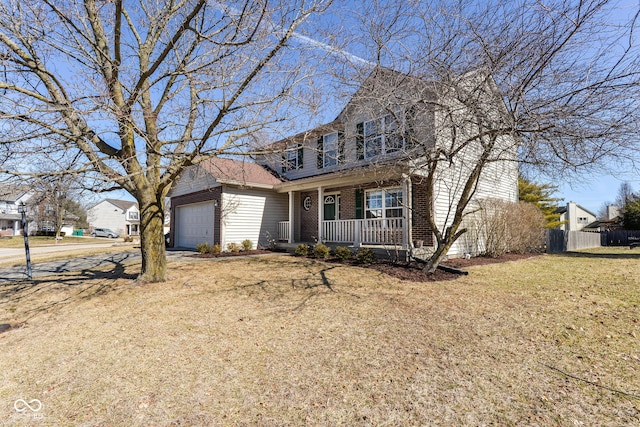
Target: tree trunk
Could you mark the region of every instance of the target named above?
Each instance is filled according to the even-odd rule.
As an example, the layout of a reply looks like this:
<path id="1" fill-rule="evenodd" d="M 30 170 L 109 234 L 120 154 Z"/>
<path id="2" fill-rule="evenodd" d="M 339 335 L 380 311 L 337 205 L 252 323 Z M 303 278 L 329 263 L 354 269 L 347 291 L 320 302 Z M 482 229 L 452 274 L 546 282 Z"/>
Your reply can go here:
<path id="1" fill-rule="evenodd" d="M 445 257 L 448 250 L 451 245 L 445 245 L 439 244 L 434 253 L 427 261 L 427 262 L 423 268 L 423 271 L 428 272 L 426 273 L 432 274 L 436 271 L 438 266 L 442 261 Z"/>
<path id="2" fill-rule="evenodd" d="M 166 253 L 164 235 L 164 204 L 163 200 L 155 200 L 151 197 L 145 197 L 138 201 L 140 206 L 140 233 L 142 264 L 140 279 L 149 282 L 162 282 L 166 280 Z"/>

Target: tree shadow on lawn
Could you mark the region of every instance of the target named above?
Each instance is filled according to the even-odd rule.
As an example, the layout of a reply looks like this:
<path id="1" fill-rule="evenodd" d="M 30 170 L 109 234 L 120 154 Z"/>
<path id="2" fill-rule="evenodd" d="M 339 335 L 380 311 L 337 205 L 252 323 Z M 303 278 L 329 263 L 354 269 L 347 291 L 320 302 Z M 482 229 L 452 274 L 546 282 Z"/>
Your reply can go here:
<path id="1" fill-rule="evenodd" d="M 111 259 L 106 264 L 112 264 L 112 269 L 106 269 L 104 262 L 95 268 L 89 268 L 78 271 L 67 271 L 62 265 L 58 276 L 54 274 L 49 276 L 36 278 L 31 280 L 22 280 L 0 283 L 0 309 L 13 313 L 18 313 L 16 324 L 22 324 L 39 313 L 47 312 L 53 309 L 60 309 L 65 305 L 75 301 L 86 300 L 114 291 L 123 286 L 115 281 L 119 279 L 126 279 L 133 280 L 137 279 L 137 274 L 126 273 L 126 266 L 122 262 Z"/>
<path id="2" fill-rule="evenodd" d="M 276 278 L 272 277 L 248 283 L 243 283 L 221 289 L 225 292 L 245 292 L 250 296 L 276 304 L 284 312 L 300 311 L 306 307 L 314 300 L 323 296 L 333 294 L 340 294 L 360 299 L 360 296 L 345 289 L 327 275 L 331 271 L 340 268 L 340 264 L 329 264 L 309 259 L 301 261 L 298 257 L 293 263 L 287 260 L 260 259 L 256 258 L 252 262 L 262 264 L 265 268 L 285 270 L 290 262 L 291 268 L 303 269 L 303 273 L 294 278 Z"/>

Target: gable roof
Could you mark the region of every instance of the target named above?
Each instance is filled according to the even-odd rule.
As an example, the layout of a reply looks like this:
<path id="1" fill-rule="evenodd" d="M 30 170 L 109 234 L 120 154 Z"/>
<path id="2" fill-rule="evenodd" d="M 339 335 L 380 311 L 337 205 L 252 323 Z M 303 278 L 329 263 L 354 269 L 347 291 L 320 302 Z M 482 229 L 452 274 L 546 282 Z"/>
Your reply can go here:
<path id="1" fill-rule="evenodd" d="M 136 202 L 124 200 L 114 199 L 106 199 L 101 202 L 98 202 L 95 206 L 100 203 L 105 202 L 111 203 L 112 204 L 116 206 L 125 211 L 135 206 L 137 209 L 138 207 L 138 203 Z"/>
<path id="2" fill-rule="evenodd" d="M 553 212 L 557 214 L 562 214 L 566 213 L 568 209 L 566 205 L 556 208 Z M 578 204 L 575 204 L 576 208 L 578 208 L 584 212 L 592 216 L 597 217 L 597 215 L 585 208 Z M 572 203 L 574 202 L 569 202 Z"/>
<path id="3" fill-rule="evenodd" d="M 254 163 L 225 158 L 213 157 L 202 162 L 198 165 L 215 178 L 218 183 L 232 184 L 244 186 L 263 187 L 271 188 L 276 185 L 280 184 L 282 181 L 275 176 L 268 170 L 264 167 Z"/>
<path id="4" fill-rule="evenodd" d="M 7 185 L 0 185 L 0 200 L 5 201 L 12 202 L 16 201 L 29 192 L 29 187 L 13 184 Z"/>

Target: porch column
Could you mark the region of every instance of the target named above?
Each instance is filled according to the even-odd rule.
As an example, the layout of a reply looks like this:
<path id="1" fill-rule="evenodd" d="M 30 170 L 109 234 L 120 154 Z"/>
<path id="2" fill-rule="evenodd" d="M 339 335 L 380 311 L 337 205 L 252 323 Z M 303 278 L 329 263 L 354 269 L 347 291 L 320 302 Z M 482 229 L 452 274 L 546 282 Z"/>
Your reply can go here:
<path id="1" fill-rule="evenodd" d="M 321 243 L 323 239 L 322 233 L 323 223 L 323 208 L 324 204 L 323 195 L 323 187 L 318 187 L 318 204 L 317 202 L 318 208 L 318 238 L 317 236 L 318 243 Z"/>
<path id="2" fill-rule="evenodd" d="M 412 191 L 411 181 L 410 177 L 403 173 L 403 189 L 404 201 L 403 205 L 404 229 L 403 233 L 404 245 L 403 245 L 405 249 L 409 249 L 413 245 L 412 238 L 412 212 L 411 208 L 412 204 Z"/>
<path id="3" fill-rule="evenodd" d="M 14 220 L 14 228 L 13 235 L 15 235 L 16 236 L 21 234 L 20 227 L 20 221 L 16 220 L 15 222 Z"/>
<path id="4" fill-rule="evenodd" d="M 289 230 L 288 239 L 288 243 L 293 243 L 294 241 L 294 195 L 293 191 L 289 191 L 288 193 L 289 199 L 289 215 L 288 213 L 289 221 L 289 225 L 288 223 Z"/>

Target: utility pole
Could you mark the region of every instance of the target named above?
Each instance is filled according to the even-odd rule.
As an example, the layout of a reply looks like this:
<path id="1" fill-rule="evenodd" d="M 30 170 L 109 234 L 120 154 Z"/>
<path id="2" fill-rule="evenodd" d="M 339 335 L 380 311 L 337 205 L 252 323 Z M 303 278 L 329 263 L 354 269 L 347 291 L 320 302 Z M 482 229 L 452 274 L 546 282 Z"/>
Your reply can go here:
<path id="1" fill-rule="evenodd" d="M 26 217 L 26 206 L 23 201 L 18 205 L 18 210 L 21 215 L 21 222 L 26 256 L 27 276 L 29 280 L 32 280 L 32 270 L 31 265 L 29 245 L 28 238 L 28 227 Z"/>

